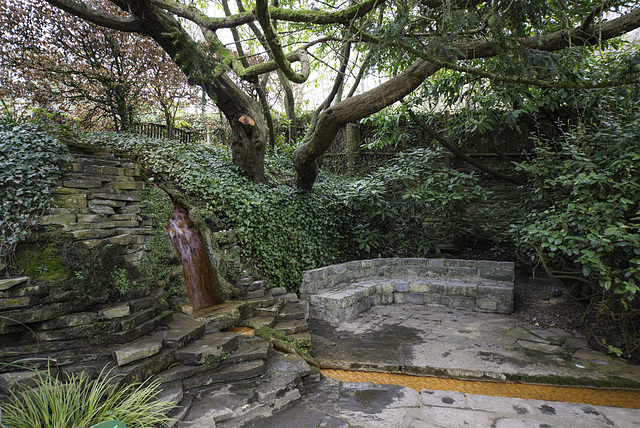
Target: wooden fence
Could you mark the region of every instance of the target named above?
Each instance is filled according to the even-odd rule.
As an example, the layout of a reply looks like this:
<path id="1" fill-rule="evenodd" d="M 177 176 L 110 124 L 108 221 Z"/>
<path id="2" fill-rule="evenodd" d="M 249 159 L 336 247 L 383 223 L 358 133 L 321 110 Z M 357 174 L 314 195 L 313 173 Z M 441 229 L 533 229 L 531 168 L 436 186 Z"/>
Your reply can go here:
<path id="1" fill-rule="evenodd" d="M 167 126 L 162 124 L 145 123 L 135 125 L 135 132 L 153 138 L 166 138 L 183 142 L 189 142 L 203 139 L 203 135 L 200 131 L 194 130 L 174 129 L 167 133 Z"/>

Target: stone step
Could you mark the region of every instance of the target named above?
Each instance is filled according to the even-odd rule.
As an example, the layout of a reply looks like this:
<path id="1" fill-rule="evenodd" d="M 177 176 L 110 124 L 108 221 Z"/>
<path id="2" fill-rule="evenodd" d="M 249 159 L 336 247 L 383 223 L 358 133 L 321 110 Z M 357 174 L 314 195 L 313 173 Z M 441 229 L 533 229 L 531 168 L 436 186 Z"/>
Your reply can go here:
<path id="1" fill-rule="evenodd" d="M 264 360 L 259 360 L 250 361 L 227 365 L 212 370 L 199 373 L 183 380 L 183 385 L 186 390 L 191 390 L 197 388 L 208 387 L 212 385 L 225 384 L 256 378 L 258 378 L 264 374 L 267 364 Z"/>
<path id="2" fill-rule="evenodd" d="M 137 327 L 159 315 L 162 311 L 161 307 L 156 306 L 152 306 L 152 307 L 141 309 L 135 312 L 132 311 L 130 315 L 123 319 L 117 322 L 114 326 L 115 331 L 124 332 L 132 330 Z"/>
<path id="3" fill-rule="evenodd" d="M 242 335 L 238 335 L 238 348 L 224 361 L 230 363 L 234 363 L 250 361 L 258 359 L 267 360 L 273 353 L 273 351 L 269 344 L 269 343 L 258 337 Z"/>
<path id="4" fill-rule="evenodd" d="M 248 291 L 246 294 L 246 298 L 249 299 L 261 298 L 265 296 L 265 289 L 263 288 L 259 288 L 259 289 L 252 291 Z"/>
<path id="5" fill-rule="evenodd" d="M 175 354 L 176 351 L 172 349 L 163 349 L 154 355 L 118 368 L 114 372 L 115 379 L 118 379 L 118 385 L 128 385 L 132 383 L 140 383 L 144 382 L 174 365 L 176 361 Z"/>
<path id="6" fill-rule="evenodd" d="M 186 365 L 199 365 L 222 359 L 232 352 L 235 351 L 238 345 L 238 335 L 231 333 L 210 333 L 182 348 L 176 351 L 176 357 L 179 362 Z"/>
<path id="7" fill-rule="evenodd" d="M 297 320 L 305 318 L 304 312 L 299 302 L 293 303 L 287 303 L 278 314 L 278 320 Z"/>
<path id="8" fill-rule="evenodd" d="M 130 342 L 155 331 L 159 327 L 168 325 L 172 319 L 173 313 L 170 311 L 165 311 L 160 314 L 136 327 L 130 330 L 119 332 L 112 335 L 109 342 L 116 344 L 122 344 Z"/>
<path id="9" fill-rule="evenodd" d="M 264 281 L 262 280 L 256 280 L 258 281 L 254 281 L 249 285 L 248 290 L 249 291 L 256 291 L 262 289 L 264 289 Z"/>
<path id="10" fill-rule="evenodd" d="M 305 331 L 303 332 L 295 333 L 290 335 L 290 337 L 296 340 L 300 346 L 307 347 L 311 347 L 312 343 L 311 340 L 311 336 L 309 331 Z"/>
<path id="11" fill-rule="evenodd" d="M 257 308 L 255 311 L 254 316 L 259 317 L 270 316 L 274 316 L 274 317 L 278 315 L 280 309 L 279 305 L 273 305 L 273 306 L 262 308 Z"/>
<path id="12" fill-rule="evenodd" d="M 308 331 L 308 325 L 305 319 L 299 320 L 287 320 L 279 321 L 275 324 L 273 328 L 277 331 L 286 335 L 290 335 L 303 332 Z"/>
<path id="13" fill-rule="evenodd" d="M 160 331 L 151 335 L 143 337 L 122 345 L 111 347 L 113 359 L 118 366 L 122 366 L 138 360 L 152 356 L 158 353 L 162 350 L 164 337 L 167 333 L 164 331 Z"/>
<path id="14" fill-rule="evenodd" d="M 169 330 L 165 332 L 163 340 L 163 346 L 167 348 L 174 349 L 181 348 L 192 342 L 203 335 L 205 332 L 205 323 L 185 317 L 184 318 L 172 320 L 169 324 Z"/>
<path id="15" fill-rule="evenodd" d="M 250 327 L 255 329 L 262 326 L 273 327 L 276 322 L 276 318 L 275 314 L 270 316 L 257 316 L 242 320 L 239 324 L 241 326 Z"/>

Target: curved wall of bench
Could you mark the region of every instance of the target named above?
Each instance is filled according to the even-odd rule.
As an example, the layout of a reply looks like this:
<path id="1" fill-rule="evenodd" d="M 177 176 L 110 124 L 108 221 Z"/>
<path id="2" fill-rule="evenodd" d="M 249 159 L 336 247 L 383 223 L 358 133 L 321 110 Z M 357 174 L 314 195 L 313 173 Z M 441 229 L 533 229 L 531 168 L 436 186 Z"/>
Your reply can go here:
<path id="1" fill-rule="evenodd" d="M 401 303 L 432 304 L 474 311 L 506 314 L 513 312 L 513 294 L 515 275 L 513 262 L 482 261 L 446 259 L 391 258 L 354 261 L 324 267 L 303 272 L 303 280 L 300 290 L 300 298 L 308 318 L 325 321 L 335 326 L 352 319 L 375 305 Z"/>

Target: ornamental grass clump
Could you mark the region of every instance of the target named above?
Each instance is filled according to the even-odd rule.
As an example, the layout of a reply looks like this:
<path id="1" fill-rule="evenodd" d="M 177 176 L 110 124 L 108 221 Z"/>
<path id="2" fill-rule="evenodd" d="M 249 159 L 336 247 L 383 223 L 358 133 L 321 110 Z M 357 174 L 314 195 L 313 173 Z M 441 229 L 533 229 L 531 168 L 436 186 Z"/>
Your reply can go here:
<path id="1" fill-rule="evenodd" d="M 0 426 L 8 428 L 64 428 L 87 427 L 109 420 L 117 420 L 123 422 L 129 428 L 147 428 L 161 425 L 169 421 L 168 413 L 174 408 L 173 404 L 158 400 L 159 382 L 128 385 L 115 389 L 109 372 L 102 372 L 97 379 L 90 379 L 84 372 L 78 375 L 72 374 L 64 383 L 48 372 L 37 375 L 34 387 L 12 393 L 7 402 L 2 404 Z"/>

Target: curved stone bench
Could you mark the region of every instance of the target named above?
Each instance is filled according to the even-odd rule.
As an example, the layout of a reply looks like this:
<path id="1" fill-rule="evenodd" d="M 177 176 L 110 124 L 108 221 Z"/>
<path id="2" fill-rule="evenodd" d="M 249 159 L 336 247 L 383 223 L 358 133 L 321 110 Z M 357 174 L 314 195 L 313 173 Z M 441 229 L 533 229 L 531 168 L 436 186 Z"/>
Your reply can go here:
<path id="1" fill-rule="evenodd" d="M 440 259 L 392 258 L 355 261 L 324 267 L 303 272 L 303 280 L 300 290 L 300 298 L 308 318 L 326 321 L 335 326 L 352 319 L 375 305 L 401 303 L 431 304 L 482 312 L 509 313 L 513 312 L 514 263 L 506 262 Z"/>

